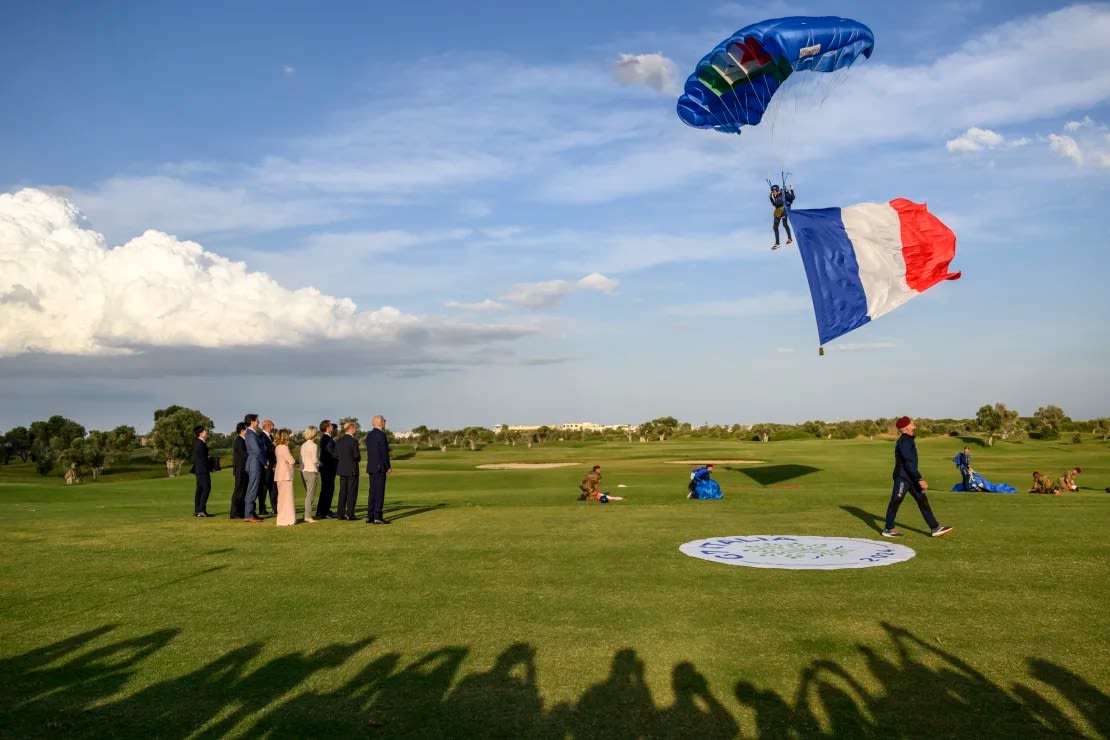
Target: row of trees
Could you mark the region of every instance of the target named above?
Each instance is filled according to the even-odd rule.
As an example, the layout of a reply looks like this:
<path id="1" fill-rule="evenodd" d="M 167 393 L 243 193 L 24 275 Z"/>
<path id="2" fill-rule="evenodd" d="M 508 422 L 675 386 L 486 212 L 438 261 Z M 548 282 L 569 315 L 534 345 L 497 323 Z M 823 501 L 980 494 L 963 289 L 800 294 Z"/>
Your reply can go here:
<path id="1" fill-rule="evenodd" d="M 409 441 L 417 447 L 439 448 L 460 447 L 472 449 L 491 444 L 531 446 L 551 441 L 621 440 L 647 442 L 681 438 L 770 442 L 774 440 L 805 439 L 809 438 L 838 439 L 874 438 L 881 434 L 895 434 L 895 418 L 862 419 L 831 422 L 812 420 L 797 424 L 760 423 L 749 425 L 694 425 L 669 415 L 641 423 L 635 429 L 585 430 L 563 430 L 549 425 L 527 430 L 513 430 L 502 424 L 497 432 L 483 427 L 471 426 L 456 430 L 441 430 L 422 425 L 413 428 Z M 1105 440 L 1110 438 L 1110 417 L 1075 422 L 1055 405 L 1039 407 L 1032 417 L 1022 417 L 1001 403 L 983 405 L 973 419 L 916 419 L 917 436 L 938 436 L 980 435 L 992 446 L 996 438 L 1015 442 L 1031 435 L 1041 439 L 1057 439 L 1063 433 L 1093 433 Z"/>
<path id="2" fill-rule="evenodd" d="M 128 461 L 141 440 L 157 461 L 164 462 L 169 477 L 179 475 L 192 454 L 195 426 L 214 427 L 211 419 L 199 410 L 174 405 L 154 411 L 153 428 L 143 441 L 131 426 L 120 426 L 110 431 L 88 431 L 78 423 L 59 415 L 33 422 L 29 427 L 17 427 L 0 436 L 0 462 L 6 464 L 12 460 L 33 461 L 38 471 L 45 476 L 60 467 L 73 483 L 89 477 L 95 480 L 103 471 Z M 663 442 L 676 437 L 763 442 L 804 438 L 849 439 L 895 433 L 893 417 L 831 422 L 812 420 L 797 424 L 760 423 L 751 425 L 694 425 L 669 415 L 641 423 L 634 429 L 586 430 L 564 430 L 547 425 L 528 430 L 511 430 L 503 424 L 497 432 L 481 426 L 469 426 L 456 430 L 442 430 L 420 425 L 412 429 L 408 442 L 418 449 L 459 447 L 473 450 L 493 444 L 534 446 L 556 441 L 618 441 Z M 1023 417 L 1001 403 L 983 405 L 972 419 L 917 419 L 917 436 L 944 435 L 981 435 L 989 446 L 997 439 L 1016 441 L 1032 435 L 1044 439 L 1056 439 L 1063 433 L 1092 433 L 1104 440 L 1110 439 L 1110 417 L 1074 422 L 1055 404 L 1038 408 L 1031 417 Z M 231 447 L 231 435 L 212 433 L 208 443 L 213 452 Z M 339 422 L 353 421 L 359 423 L 356 417 L 346 417 Z"/>
<path id="3" fill-rule="evenodd" d="M 32 422 L 29 427 L 15 427 L 0 437 L 0 460 L 5 464 L 17 458 L 24 462 L 32 461 L 41 475 L 47 475 L 58 466 L 64 469 L 68 480 L 76 482 L 90 475 L 94 480 L 109 466 L 128 461 L 136 445 L 136 433 L 132 426 L 120 426 L 110 431 L 86 430 L 81 424 L 60 415 L 54 415 L 47 420 Z"/>

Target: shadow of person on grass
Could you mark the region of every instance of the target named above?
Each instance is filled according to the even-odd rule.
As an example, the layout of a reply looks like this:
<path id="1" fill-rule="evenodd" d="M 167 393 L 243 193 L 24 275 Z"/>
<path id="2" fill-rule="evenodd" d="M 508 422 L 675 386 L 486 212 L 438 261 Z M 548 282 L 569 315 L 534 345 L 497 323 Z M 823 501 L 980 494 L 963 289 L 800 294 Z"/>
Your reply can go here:
<path id="1" fill-rule="evenodd" d="M 354 736 L 504 738 L 722 738 L 744 736 L 807 738 L 938 736 L 1014 738 L 1079 736 L 1110 733 L 1110 700 L 1092 681 L 1042 658 L 1028 658 L 1029 680 L 1006 689 L 957 656 L 899 626 L 880 622 L 887 642 L 855 645 L 863 664 L 852 668 L 820 655 L 801 668 L 793 698 L 749 680 L 740 661 L 731 670 L 735 682 L 732 696 L 718 696 L 692 661 L 680 661 L 671 668 L 672 704 L 657 707 L 646 680 L 647 667 L 632 647 L 614 653 L 607 678 L 585 689 L 576 701 L 545 707 L 538 677 L 542 668 L 534 646 L 519 641 L 506 647 L 489 667 L 462 673 L 470 648 L 455 646 L 434 649 L 406 664 L 399 653 L 375 653 L 376 637 L 332 644 L 316 650 L 280 654 L 260 662 L 268 650 L 260 641 L 243 644 L 188 672 L 162 681 L 146 682 L 143 663 L 168 647 L 181 630 L 167 629 L 102 644 L 118 626 L 106 625 L 0 661 L 6 688 L 0 700 L 0 723 L 11 737 L 113 737 L 212 738 L 229 736 L 283 738 Z M 368 661 L 348 677 L 337 681 L 330 675 L 357 659 Z M 741 717 L 754 717 L 754 726 L 743 727 Z"/>
<path id="2" fill-rule="evenodd" d="M 854 506 L 843 505 L 839 508 L 852 515 L 864 523 L 871 529 L 880 534 L 885 526 L 885 511 L 881 514 L 875 514 L 864 510 Z M 907 525 L 902 521 L 896 520 L 897 529 L 915 532 L 926 536 L 930 535 L 930 531 L 926 529 L 913 526 Z M 903 510 L 901 508 L 898 513 L 901 514 Z"/>
<path id="3" fill-rule="evenodd" d="M 821 738 L 934 736 L 1015 738 L 1082 736 L 1087 733 L 1034 689 L 1026 686 L 1012 694 L 958 657 L 898 626 L 881 623 L 891 643 L 887 646 L 856 645 L 868 668 L 857 676 L 831 660 L 816 659 L 803 669 L 793 703 L 772 690 L 761 690 L 745 680 L 735 686 L 736 698 L 755 712 L 759 736 Z M 1105 717 L 1108 698 L 1091 684 L 1046 660 L 1031 659 L 1034 675 L 1048 671 L 1056 681 L 1068 687 L 1060 692 L 1079 710 L 1094 728 L 1101 730 L 1098 717 Z"/>
<path id="4" fill-rule="evenodd" d="M 439 503 L 431 505 L 407 505 L 402 502 L 394 504 L 387 504 L 384 508 L 384 514 L 391 520 L 401 519 L 447 508 L 447 503 Z"/>

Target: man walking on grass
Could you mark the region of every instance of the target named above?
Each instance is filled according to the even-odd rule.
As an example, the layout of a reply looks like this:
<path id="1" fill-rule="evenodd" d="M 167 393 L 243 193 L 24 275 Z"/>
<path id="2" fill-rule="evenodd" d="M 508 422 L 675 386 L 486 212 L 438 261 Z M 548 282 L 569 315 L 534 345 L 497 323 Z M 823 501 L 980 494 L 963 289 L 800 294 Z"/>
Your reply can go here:
<path id="1" fill-rule="evenodd" d="M 895 527 L 895 521 L 898 510 L 907 492 L 913 496 L 926 522 L 930 528 L 932 537 L 942 537 L 953 531 L 951 527 L 939 524 L 931 509 L 925 491 L 929 488 L 918 469 L 918 457 L 914 435 L 915 425 L 911 418 L 904 416 L 896 420 L 896 428 L 901 432 L 895 448 L 895 464 L 893 472 L 893 488 L 886 515 L 885 527 L 882 532 L 882 536 L 892 538 L 904 536 Z"/>

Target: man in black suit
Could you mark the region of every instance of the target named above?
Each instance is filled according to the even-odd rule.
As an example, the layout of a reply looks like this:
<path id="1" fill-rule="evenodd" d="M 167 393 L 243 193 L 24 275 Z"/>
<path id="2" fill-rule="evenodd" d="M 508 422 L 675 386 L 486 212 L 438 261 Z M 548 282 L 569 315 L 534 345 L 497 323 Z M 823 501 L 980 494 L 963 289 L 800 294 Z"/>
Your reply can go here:
<path id="1" fill-rule="evenodd" d="M 258 499 L 259 516 L 268 514 L 265 503 L 268 494 L 272 509 L 276 515 L 277 507 L 277 492 L 275 478 L 276 456 L 276 449 L 272 437 L 274 425 L 273 420 L 267 419 L 261 423 L 262 433 L 259 439 L 263 446 L 264 463 L 262 486 Z"/>
<path id="2" fill-rule="evenodd" d="M 335 480 L 338 460 L 336 450 L 336 440 L 337 426 L 325 418 L 319 425 L 321 436 L 318 446 L 319 452 L 319 462 L 318 469 L 321 487 L 315 515 L 315 519 L 337 518 L 337 514 L 331 508 L 335 492 Z"/>
<path id="3" fill-rule="evenodd" d="M 352 521 L 356 520 L 355 511 L 358 493 L 359 463 L 361 459 L 358 442 L 355 436 L 357 425 L 353 422 L 347 422 L 344 427 L 345 433 L 336 443 L 336 451 L 338 459 L 337 470 L 340 480 L 339 507 L 338 519 Z"/>
<path id="4" fill-rule="evenodd" d="M 206 510 L 206 504 L 211 491 L 211 483 L 208 448 L 205 440 L 208 435 L 208 429 L 202 425 L 196 425 L 194 429 L 195 438 L 193 453 L 194 458 L 192 471 L 196 479 L 196 484 L 194 502 L 194 517 L 201 518 L 210 516 Z"/>
<path id="5" fill-rule="evenodd" d="M 245 439 L 247 427 L 246 422 L 238 422 L 236 426 L 236 435 L 232 447 L 232 470 L 234 478 L 234 485 L 231 499 L 230 514 L 230 519 L 243 519 L 245 515 L 245 497 L 248 477 L 246 470 L 247 453 Z"/>
<path id="6" fill-rule="evenodd" d="M 370 480 L 370 499 L 366 522 L 372 524 L 390 524 L 383 516 L 384 499 L 386 480 L 391 470 L 388 439 L 384 431 L 386 419 L 380 415 L 375 415 L 372 420 L 373 427 L 365 439 L 368 454 L 367 469 Z"/>

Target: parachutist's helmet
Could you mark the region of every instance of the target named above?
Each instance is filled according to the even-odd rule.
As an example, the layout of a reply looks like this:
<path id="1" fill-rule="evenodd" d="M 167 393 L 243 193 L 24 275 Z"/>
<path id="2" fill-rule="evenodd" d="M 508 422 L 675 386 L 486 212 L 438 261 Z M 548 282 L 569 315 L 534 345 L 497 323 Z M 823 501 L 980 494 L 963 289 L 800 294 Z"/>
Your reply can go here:
<path id="1" fill-rule="evenodd" d="M 780 188 L 778 185 L 772 185 L 771 188 L 772 191 L 777 192 L 781 189 Z"/>

